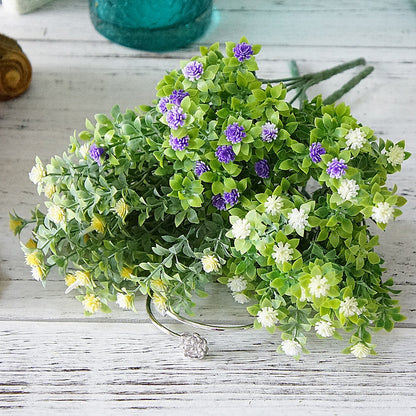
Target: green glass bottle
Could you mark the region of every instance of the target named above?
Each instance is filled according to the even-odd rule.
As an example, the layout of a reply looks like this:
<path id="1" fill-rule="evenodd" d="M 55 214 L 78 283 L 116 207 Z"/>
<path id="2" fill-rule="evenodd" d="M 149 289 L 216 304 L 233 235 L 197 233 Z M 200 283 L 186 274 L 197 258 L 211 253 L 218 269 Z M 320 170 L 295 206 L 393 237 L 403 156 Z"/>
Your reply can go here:
<path id="1" fill-rule="evenodd" d="M 174 50 L 193 42 L 204 33 L 210 23 L 212 11 L 212 0 L 89 0 L 90 15 L 91 20 L 97 31 L 112 41 L 131 48 L 158 52 Z"/>

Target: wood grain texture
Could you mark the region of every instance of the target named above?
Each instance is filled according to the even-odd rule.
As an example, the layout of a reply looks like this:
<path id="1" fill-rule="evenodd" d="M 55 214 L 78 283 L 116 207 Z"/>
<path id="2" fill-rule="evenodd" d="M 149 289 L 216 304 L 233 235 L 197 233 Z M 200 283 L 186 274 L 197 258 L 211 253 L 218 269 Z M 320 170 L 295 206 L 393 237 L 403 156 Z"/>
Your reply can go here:
<path id="1" fill-rule="evenodd" d="M 178 51 L 160 54 L 133 50 L 111 43 L 96 32 L 89 21 L 87 2 L 83 0 L 57 0 L 29 15 L 17 16 L 6 15 L 0 7 L 0 31 L 18 41 L 32 63 L 33 77 L 30 89 L 18 99 L 0 103 L 0 192 L 2 196 L 0 206 L 0 415 L 51 415 L 60 412 L 65 415 L 183 415 L 197 412 L 201 415 L 346 415 L 416 415 L 416 302 L 416 166 L 412 157 L 392 180 L 408 200 L 401 217 L 382 233 L 377 251 L 386 261 L 386 278 L 393 277 L 401 294 L 397 296 L 408 319 L 390 333 L 380 332 L 373 336 L 379 355 L 362 360 L 340 354 L 347 341 L 310 339 L 308 346 L 311 352 L 298 362 L 276 353 L 280 335 L 256 331 L 204 334 L 210 342 L 210 354 L 204 362 L 184 359 L 175 339 L 161 334 L 147 321 L 142 302 L 137 303 L 138 314 L 115 309 L 111 315 L 98 314 L 85 319 L 80 303 L 70 295 L 64 295 L 65 286 L 60 277 L 52 273 L 45 288 L 32 279 L 16 240 L 8 229 L 8 212 L 13 208 L 25 216 L 35 203 L 43 203 L 27 176 L 38 154 L 45 162 L 53 155 L 65 152 L 71 133 L 84 129 L 84 120 L 98 113 L 108 113 L 115 103 L 125 109 L 153 101 L 157 81 L 169 70 L 178 66 L 180 60 L 198 54 L 197 44 Z M 252 43 L 261 43 L 263 47 L 258 59 L 261 77 L 287 76 L 289 60 L 296 59 L 302 73 L 317 71 L 362 56 L 375 68 L 375 72 L 344 97 L 354 116 L 374 129 L 377 135 L 395 140 L 406 139 L 408 150 L 416 154 L 416 82 L 416 6 L 414 1 L 308 0 L 216 0 L 213 26 L 198 44 L 237 40 L 244 34 Z M 212 285 L 210 297 L 199 300 L 195 313 L 198 320 L 245 323 L 248 316 L 242 306 L 233 303 L 229 292 Z M 328 81 L 310 91 L 309 97 L 321 92 L 326 97 L 354 74 L 354 70 Z M 172 325 L 179 331 L 187 330 L 181 325 Z"/>

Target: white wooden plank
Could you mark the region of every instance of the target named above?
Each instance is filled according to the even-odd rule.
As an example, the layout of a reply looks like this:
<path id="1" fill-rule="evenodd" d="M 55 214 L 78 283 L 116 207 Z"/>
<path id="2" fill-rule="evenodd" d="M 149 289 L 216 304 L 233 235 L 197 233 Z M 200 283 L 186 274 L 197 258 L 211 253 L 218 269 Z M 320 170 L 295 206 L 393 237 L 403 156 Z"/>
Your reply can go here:
<path id="1" fill-rule="evenodd" d="M 176 347 L 176 340 L 161 334 L 149 324 L 43 323 L 10 323 L 0 322 L 0 345 L 2 353 L 0 365 L 0 388 L 1 406 L 10 414 L 42 414 L 58 410 L 70 415 L 79 413 L 90 414 L 99 410 L 101 415 L 147 409 L 165 410 L 174 415 L 196 410 L 201 414 L 231 414 L 256 410 L 260 414 L 272 414 L 272 409 L 278 406 L 286 414 L 298 414 L 303 409 L 310 415 L 347 414 L 362 412 L 372 415 L 381 414 L 409 414 L 416 409 L 414 347 L 411 330 L 399 329 L 388 336 L 382 336 L 378 348 L 380 355 L 361 361 L 338 353 L 339 345 L 316 339 L 310 347 L 312 351 L 298 362 L 274 353 L 276 338 L 264 331 L 261 342 L 256 332 L 210 334 L 211 355 L 201 361 L 187 360 Z M 397 397 L 408 397 L 405 402 Z"/>

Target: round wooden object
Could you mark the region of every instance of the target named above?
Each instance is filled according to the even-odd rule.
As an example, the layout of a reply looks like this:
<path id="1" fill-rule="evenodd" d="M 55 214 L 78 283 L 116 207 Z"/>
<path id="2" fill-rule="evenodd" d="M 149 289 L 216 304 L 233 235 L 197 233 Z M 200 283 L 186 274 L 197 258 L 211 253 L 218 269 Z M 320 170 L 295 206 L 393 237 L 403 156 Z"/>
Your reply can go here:
<path id="1" fill-rule="evenodd" d="M 27 90 L 30 84 L 32 75 L 32 68 L 30 62 L 16 41 L 4 35 L 0 34 L 0 101 L 4 101 L 17 96 L 21 94 Z"/>

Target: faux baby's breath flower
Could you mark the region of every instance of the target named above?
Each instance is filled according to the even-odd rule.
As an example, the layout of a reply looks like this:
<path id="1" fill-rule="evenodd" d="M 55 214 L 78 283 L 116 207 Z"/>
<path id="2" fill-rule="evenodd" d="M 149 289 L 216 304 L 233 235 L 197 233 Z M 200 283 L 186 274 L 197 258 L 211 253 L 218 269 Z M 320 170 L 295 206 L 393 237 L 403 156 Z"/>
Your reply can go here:
<path id="1" fill-rule="evenodd" d="M 318 335 L 322 336 L 323 337 L 330 337 L 335 333 L 335 329 L 331 322 L 329 322 L 325 320 L 321 320 L 315 324 L 315 329 Z"/>
<path id="2" fill-rule="evenodd" d="M 49 218 L 51 220 L 58 225 L 63 223 L 65 220 L 65 211 L 60 207 L 56 205 L 51 205 L 48 209 L 47 215 Z"/>
<path id="3" fill-rule="evenodd" d="M 35 266 L 31 267 L 31 272 L 32 276 L 35 280 L 39 281 L 43 280 L 45 276 L 43 268 L 39 266 Z"/>
<path id="4" fill-rule="evenodd" d="M 315 297 L 318 298 L 322 296 L 326 296 L 328 291 L 330 287 L 326 278 L 321 276 L 322 275 L 318 275 L 312 277 L 308 287 L 310 294 Z"/>
<path id="5" fill-rule="evenodd" d="M 271 307 L 263 307 L 257 314 L 257 320 L 264 328 L 272 327 L 277 324 L 278 320 L 277 316 L 277 312 Z"/>
<path id="6" fill-rule="evenodd" d="M 243 42 L 238 44 L 233 48 L 234 55 L 238 60 L 240 62 L 250 59 L 254 52 L 253 51 L 252 46 L 246 43 L 247 42 Z"/>
<path id="7" fill-rule="evenodd" d="M 371 217 L 378 223 L 387 224 L 390 220 L 394 218 L 394 207 L 389 204 L 386 202 L 380 202 L 372 209 L 372 213 Z"/>
<path id="8" fill-rule="evenodd" d="M 273 247 L 273 251 L 272 256 L 276 263 L 281 264 L 288 261 L 292 260 L 293 249 L 291 247 L 288 243 L 279 242 Z"/>
<path id="9" fill-rule="evenodd" d="M 65 276 L 65 283 L 68 287 L 74 284 L 77 280 L 77 279 L 74 274 L 73 274 L 70 273 Z"/>
<path id="10" fill-rule="evenodd" d="M 227 126 L 225 133 L 226 138 L 230 143 L 235 144 L 241 142 L 244 137 L 246 137 L 246 135 L 244 127 L 240 125 L 236 122 Z"/>
<path id="11" fill-rule="evenodd" d="M 192 81 L 198 80 L 201 76 L 203 72 L 203 64 L 197 61 L 190 61 L 182 70 L 182 72 L 186 78 Z"/>
<path id="12" fill-rule="evenodd" d="M 370 354 L 371 350 L 371 349 L 364 344 L 362 343 L 358 343 L 351 347 L 351 353 L 356 357 L 360 359 L 363 358 L 367 357 Z"/>
<path id="13" fill-rule="evenodd" d="M 248 296 L 241 292 L 233 292 L 232 295 L 235 301 L 236 302 L 242 304 L 248 303 L 250 300 L 250 298 Z"/>
<path id="14" fill-rule="evenodd" d="M 122 309 L 132 309 L 133 307 L 134 294 L 124 294 L 119 292 L 117 293 L 117 297 L 116 304 Z"/>
<path id="15" fill-rule="evenodd" d="M 90 273 L 85 271 L 83 271 L 79 270 L 75 272 L 75 277 L 77 282 L 79 286 L 86 286 L 90 284 L 91 282 Z"/>
<path id="16" fill-rule="evenodd" d="M 284 353 L 289 356 L 298 356 L 302 352 L 302 348 L 298 341 L 290 340 L 285 340 L 281 342 L 281 347 Z"/>
<path id="17" fill-rule="evenodd" d="M 39 251 L 32 251 L 34 252 L 26 253 L 25 257 L 25 261 L 27 265 L 32 266 L 40 266 L 42 262 L 41 259 L 41 252 Z"/>
<path id="18" fill-rule="evenodd" d="M 387 155 L 387 160 L 392 166 L 401 165 L 403 162 L 405 158 L 405 152 L 403 148 L 399 146 L 395 145 L 388 150 Z"/>
<path id="19" fill-rule="evenodd" d="M 231 291 L 236 292 L 241 292 L 247 288 L 247 281 L 241 276 L 234 276 L 228 280 L 227 286 L 229 287 Z"/>
<path id="20" fill-rule="evenodd" d="M 280 196 L 276 197 L 275 195 L 270 195 L 267 199 L 264 204 L 266 214 L 267 213 L 273 215 L 277 215 L 283 207 L 283 200 Z"/>
<path id="21" fill-rule="evenodd" d="M 176 130 L 180 127 L 184 126 L 185 120 L 187 118 L 187 114 L 183 112 L 182 108 L 177 106 L 173 106 L 171 109 L 166 112 L 166 120 L 168 124 L 168 125 L 172 130 Z"/>
<path id="22" fill-rule="evenodd" d="M 186 149 L 189 145 L 189 141 L 190 139 L 188 135 L 185 136 L 181 138 L 174 137 L 173 135 L 170 135 L 170 138 L 169 143 L 171 147 L 174 151 L 182 151 Z"/>
<path id="23" fill-rule="evenodd" d="M 123 279 L 131 279 L 133 271 L 133 269 L 132 268 L 127 266 L 123 266 L 120 274 Z"/>
<path id="24" fill-rule="evenodd" d="M 90 228 L 94 231 L 99 232 L 97 233 L 103 234 L 105 230 L 105 221 L 95 216 L 94 215 L 91 221 L 91 224 Z"/>
<path id="25" fill-rule="evenodd" d="M 345 175 L 346 171 L 348 167 L 343 159 L 333 158 L 331 162 L 328 165 L 327 172 L 330 177 L 338 179 Z"/>
<path id="26" fill-rule="evenodd" d="M 44 191 L 45 196 L 50 199 L 52 198 L 56 191 L 56 188 L 54 184 L 49 184 L 45 186 Z"/>
<path id="27" fill-rule="evenodd" d="M 353 316 L 357 314 L 358 316 L 361 312 L 359 308 L 358 309 L 358 304 L 356 299 L 354 297 L 350 297 L 348 296 L 341 302 L 339 310 L 340 313 L 347 317 Z"/>
<path id="28" fill-rule="evenodd" d="M 226 209 L 226 202 L 222 194 L 217 194 L 212 197 L 211 202 L 214 207 L 221 211 L 225 211 Z"/>
<path id="29" fill-rule="evenodd" d="M 229 192 L 224 192 L 223 197 L 225 202 L 231 206 L 234 206 L 238 201 L 240 195 L 237 189 L 233 189 Z"/>
<path id="30" fill-rule="evenodd" d="M 213 255 L 204 255 L 201 260 L 203 268 L 203 270 L 207 273 L 216 272 L 220 270 L 220 264 L 217 258 Z"/>
<path id="31" fill-rule="evenodd" d="M 275 124 L 270 122 L 266 122 L 262 127 L 262 131 L 261 138 L 264 142 L 271 142 L 276 138 L 278 133 L 278 129 L 276 125 Z"/>
<path id="32" fill-rule="evenodd" d="M 325 148 L 323 148 L 321 143 L 317 142 L 313 142 L 315 143 L 312 143 L 309 149 L 309 154 L 313 162 L 316 163 L 320 162 L 322 160 L 321 155 L 325 154 L 326 152 Z"/>
<path id="33" fill-rule="evenodd" d="M 89 294 L 84 296 L 84 300 L 82 302 L 83 305 L 85 310 L 86 311 L 93 314 L 94 313 L 100 308 L 101 304 L 101 303 L 100 299 L 93 294 Z"/>
<path id="34" fill-rule="evenodd" d="M 288 215 L 288 222 L 290 226 L 291 226 L 299 233 L 303 232 L 304 228 L 309 225 L 308 222 L 308 215 L 301 207 L 300 209 L 294 208 Z"/>
<path id="35" fill-rule="evenodd" d="M 243 239 L 247 238 L 250 234 L 251 230 L 251 226 L 249 222 L 244 218 L 245 219 L 238 219 L 232 226 L 232 234 L 235 239 Z"/>
<path id="36" fill-rule="evenodd" d="M 167 308 L 167 298 L 164 296 L 160 294 L 154 293 L 152 297 L 152 300 L 155 306 L 158 310 L 160 312 L 164 314 Z"/>
<path id="37" fill-rule="evenodd" d="M 357 196 L 359 188 L 359 186 L 355 180 L 353 179 L 343 179 L 338 189 L 338 193 L 342 199 L 346 201 L 350 201 L 355 197 Z"/>
<path id="38" fill-rule="evenodd" d="M 347 147 L 348 147 L 354 150 L 362 148 L 364 144 L 365 144 L 367 140 L 364 132 L 360 130 L 360 128 L 353 129 L 355 130 L 350 129 L 345 137 Z"/>
<path id="39" fill-rule="evenodd" d="M 129 207 L 126 203 L 123 198 L 122 198 L 117 201 L 117 202 L 114 209 L 118 216 L 124 220 L 124 219 L 128 213 Z"/>
<path id="40" fill-rule="evenodd" d="M 29 178 L 34 184 L 38 184 L 42 179 L 42 178 L 46 176 L 46 172 L 42 164 L 38 163 L 37 164 L 33 166 L 29 174 Z"/>
<path id="41" fill-rule="evenodd" d="M 268 163 L 266 159 L 263 159 L 255 163 L 255 171 L 257 175 L 261 178 L 268 178 L 270 175 L 270 168 Z"/>
<path id="42" fill-rule="evenodd" d="M 85 143 L 79 148 L 79 152 L 82 159 L 86 159 L 89 153 L 89 144 Z"/>
<path id="43" fill-rule="evenodd" d="M 152 290 L 156 291 L 157 292 L 164 292 L 166 289 L 166 285 L 160 278 L 158 279 L 152 279 L 150 285 Z"/>

